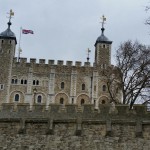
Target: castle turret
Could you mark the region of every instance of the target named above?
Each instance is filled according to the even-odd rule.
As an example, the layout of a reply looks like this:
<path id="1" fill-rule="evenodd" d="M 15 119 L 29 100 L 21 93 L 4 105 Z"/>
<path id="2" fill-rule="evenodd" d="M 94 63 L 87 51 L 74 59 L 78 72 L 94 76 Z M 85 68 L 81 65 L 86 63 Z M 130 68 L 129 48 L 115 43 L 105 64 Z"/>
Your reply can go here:
<path id="1" fill-rule="evenodd" d="M 101 68 L 105 68 L 111 64 L 111 47 L 112 41 L 109 40 L 104 34 L 104 29 L 105 31 L 104 25 L 104 21 L 106 21 L 106 18 L 103 16 L 101 32 L 101 34 L 97 39 L 95 45 L 95 62 L 96 66 L 101 66 Z"/>
<path id="2" fill-rule="evenodd" d="M 1 99 L 0 100 L 0 105 L 3 102 L 8 102 L 9 94 L 10 85 L 11 81 L 11 75 L 13 59 L 15 55 L 15 47 L 17 43 L 16 37 L 14 33 L 12 32 L 10 28 L 11 24 L 10 20 L 11 20 L 12 11 L 10 11 L 10 16 L 8 24 L 8 27 L 4 32 L 0 33 L 0 95 Z"/>

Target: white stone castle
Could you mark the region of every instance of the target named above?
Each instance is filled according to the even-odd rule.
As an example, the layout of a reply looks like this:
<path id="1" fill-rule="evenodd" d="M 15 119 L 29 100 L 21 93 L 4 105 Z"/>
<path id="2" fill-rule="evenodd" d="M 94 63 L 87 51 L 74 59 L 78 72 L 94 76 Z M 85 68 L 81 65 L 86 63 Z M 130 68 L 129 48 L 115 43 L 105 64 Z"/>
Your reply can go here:
<path id="1" fill-rule="evenodd" d="M 50 104 L 60 104 L 64 105 L 71 104 L 83 105 L 84 104 L 92 104 L 96 107 L 100 104 L 107 104 L 113 101 L 116 103 L 121 103 L 122 92 L 121 91 L 121 75 L 119 69 L 111 64 L 111 46 L 112 42 L 104 35 L 104 28 L 102 23 L 102 31 L 101 35 L 97 39 L 95 45 L 95 61 L 92 66 L 87 60 L 82 67 L 82 62 L 76 61 L 74 66 L 72 61 L 67 61 L 65 66 L 62 61 L 58 60 L 56 65 L 54 60 L 49 60 L 47 65 L 44 59 L 40 59 L 38 64 L 35 59 L 30 59 L 30 62 L 27 62 L 27 58 L 21 58 L 18 60 L 15 56 L 17 40 L 15 34 L 10 30 L 11 23 L 9 20 L 8 24 L 8 28 L 4 32 L 0 33 L 0 103 L 30 103 L 31 106 L 36 103 L 49 105 Z"/>

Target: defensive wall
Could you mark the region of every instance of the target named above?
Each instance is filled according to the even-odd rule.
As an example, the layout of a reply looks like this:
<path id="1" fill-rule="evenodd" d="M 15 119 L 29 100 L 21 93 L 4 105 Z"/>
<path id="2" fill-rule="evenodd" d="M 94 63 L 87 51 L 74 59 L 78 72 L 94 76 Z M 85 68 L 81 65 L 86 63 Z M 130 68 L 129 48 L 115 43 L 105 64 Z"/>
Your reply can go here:
<path id="1" fill-rule="evenodd" d="M 19 69 L 20 71 L 20 66 L 22 71 L 24 70 L 24 73 L 30 68 L 34 68 L 36 71 L 37 72 L 41 72 L 42 74 L 48 72 L 50 72 L 50 69 L 56 69 L 56 73 L 64 72 L 72 72 L 72 70 L 75 70 L 79 72 L 84 74 L 86 73 L 91 74 L 95 71 L 100 71 L 101 73 L 105 71 L 109 71 L 109 73 L 111 72 L 117 75 L 118 77 L 118 73 L 119 69 L 116 66 L 112 65 L 106 67 L 108 68 L 106 68 L 103 66 L 96 66 L 95 63 L 91 64 L 90 62 L 86 62 L 76 61 L 75 62 L 71 61 L 67 60 L 69 61 L 57 60 L 58 61 L 53 60 L 50 60 L 46 61 L 46 59 L 42 59 L 30 58 L 30 60 L 29 60 L 26 58 L 20 58 L 19 60 L 15 57 L 13 60 L 13 66 L 12 68 L 14 72 L 18 72 Z M 25 69 L 27 70 L 25 72 L 24 68 Z"/>
<path id="2" fill-rule="evenodd" d="M 1 104 L 0 115 L 0 150 L 67 150 L 150 150 L 150 113 L 145 106 L 141 105 L 135 105 L 131 111 L 127 105 L 100 105 L 96 110 L 93 105 L 84 105 L 80 107 L 76 105 L 50 105 L 47 107 L 44 105 L 33 105 L 32 107 L 28 104 L 7 104 Z"/>
<path id="3" fill-rule="evenodd" d="M 48 60 L 48 61 L 47 63 L 46 59 L 42 59 L 30 58 L 29 62 L 27 58 L 20 58 L 18 62 L 18 58 L 16 56 L 13 60 L 14 63 L 22 64 L 35 65 L 43 65 L 47 66 L 47 65 L 51 66 L 49 65 L 56 66 L 54 65 L 62 66 L 66 66 L 70 67 L 68 66 L 84 67 L 94 67 L 95 65 L 95 63 L 91 64 L 90 62 L 86 62 L 82 63 L 81 61 L 76 61 L 74 62 L 69 60 L 65 62 L 66 61 L 60 60 L 56 60 L 58 61 L 52 60 Z M 118 68 L 113 65 L 110 66 L 117 69 Z"/>
<path id="4" fill-rule="evenodd" d="M 18 63 L 18 59 L 16 58 L 13 59 L 14 63 L 27 64 L 33 64 L 31 65 L 36 64 L 51 65 L 57 65 L 64 66 L 62 65 L 71 66 L 75 66 L 79 67 L 84 66 L 86 67 L 87 66 L 91 66 L 91 63 L 89 62 L 84 62 L 84 65 L 82 65 L 82 62 L 80 61 L 75 61 L 75 65 L 73 65 L 73 61 L 69 61 L 69 60 L 65 62 L 62 60 L 57 60 L 57 62 L 54 61 L 56 60 L 48 60 L 48 62 L 47 64 L 45 59 L 38 59 L 38 60 L 35 58 L 30 58 L 29 62 L 28 60 L 27 62 L 27 58 L 20 58 Z M 94 67 L 94 64 L 93 65 Z"/>

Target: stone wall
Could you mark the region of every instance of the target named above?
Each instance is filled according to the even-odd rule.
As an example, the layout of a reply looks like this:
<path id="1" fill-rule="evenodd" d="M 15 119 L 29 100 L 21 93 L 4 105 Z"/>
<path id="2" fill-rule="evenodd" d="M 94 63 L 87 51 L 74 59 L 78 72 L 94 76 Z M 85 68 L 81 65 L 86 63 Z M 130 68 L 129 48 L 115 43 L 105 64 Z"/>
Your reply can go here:
<path id="1" fill-rule="evenodd" d="M 129 110 L 128 106 L 124 105 L 117 105 L 116 107 L 109 105 L 100 105 L 98 109 L 94 109 L 94 105 L 83 105 L 82 107 L 78 107 L 75 105 L 51 105 L 47 108 L 43 105 L 35 105 L 31 108 L 28 104 L 4 104 L 1 106 L 0 117 L 0 150 L 66 150 L 150 150 L 150 112 L 147 111 L 145 106 L 135 105 L 133 109 Z"/>
<path id="2" fill-rule="evenodd" d="M 81 99 L 84 99 L 85 104 L 94 104 L 94 102 L 97 106 L 100 102 L 101 105 L 103 100 L 106 104 L 110 102 L 110 94 L 107 87 L 105 92 L 102 87 L 107 85 L 108 80 L 114 76 L 115 78 L 113 79 L 115 83 L 112 84 L 110 88 L 119 89 L 115 91 L 119 91 L 122 87 L 119 87 L 120 81 L 118 68 L 113 66 L 107 66 L 107 70 L 100 67 L 94 67 L 89 64 L 91 63 L 85 62 L 83 67 L 80 62 L 75 62 L 75 66 L 70 60 L 65 64 L 59 60 L 56 65 L 53 60 L 49 60 L 48 64 L 45 63 L 46 60 L 40 59 L 38 64 L 35 59 L 30 59 L 30 62 L 28 63 L 26 58 L 21 58 L 19 63 L 14 57 L 12 72 L 11 81 L 9 95 L 9 102 L 11 103 L 16 102 L 15 95 L 19 95 L 18 103 L 33 103 L 34 99 L 36 103 L 39 95 L 42 97 L 41 103 L 49 105 L 51 103 L 60 103 L 60 97 L 66 100 L 63 104 L 76 104 L 81 105 Z M 116 90 L 111 90 L 117 103 L 121 103 L 121 96 L 122 98 L 121 92 L 113 92 Z M 37 92 L 35 97 L 34 92 L 33 92 L 36 87 Z M 64 84 L 64 88 L 60 87 L 63 82 Z M 16 84 L 12 82 L 13 80 L 17 80 Z M 85 85 L 85 88 L 83 90 L 82 85 Z M 38 85 L 37 83 L 38 80 Z"/>

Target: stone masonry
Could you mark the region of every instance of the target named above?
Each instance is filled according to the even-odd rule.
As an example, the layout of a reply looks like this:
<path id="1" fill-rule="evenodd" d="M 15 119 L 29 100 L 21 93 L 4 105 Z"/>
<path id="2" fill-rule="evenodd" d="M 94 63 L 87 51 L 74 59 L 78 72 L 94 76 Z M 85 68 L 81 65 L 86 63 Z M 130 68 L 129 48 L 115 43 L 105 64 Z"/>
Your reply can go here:
<path id="1" fill-rule="evenodd" d="M 94 109 L 94 105 L 82 105 L 80 108 L 76 105 L 66 105 L 65 107 L 62 105 L 49 105 L 48 109 L 45 105 L 34 105 L 31 110 L 29 104 L 2 104 L 0 114 L 0 150 L 150 150 L 150 112 L 147 111 L 145 106 L 135 105 L 133 109 L 129 111 L 129 107 L 125 105 L 117 105 L 114 108 L 110 105 L 99 105 L 98 109 Z"/>

